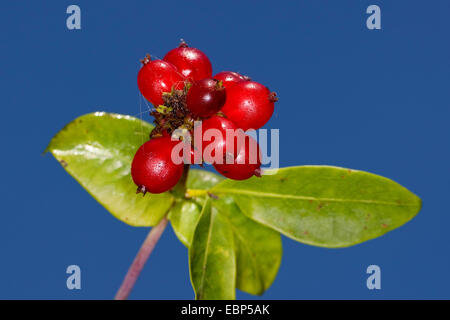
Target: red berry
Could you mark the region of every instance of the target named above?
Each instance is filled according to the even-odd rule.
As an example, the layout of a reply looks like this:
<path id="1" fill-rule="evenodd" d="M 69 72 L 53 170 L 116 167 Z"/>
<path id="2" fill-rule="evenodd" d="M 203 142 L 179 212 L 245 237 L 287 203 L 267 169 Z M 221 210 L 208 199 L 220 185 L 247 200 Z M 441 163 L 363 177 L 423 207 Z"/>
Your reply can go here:
<path id="1" fill-rule="evenodd" d="M 222 81 L 223 85 L 227 89 L 236 84 L 244 81 L 248 81 L 251 80 L 247 77 L 243 76 L 238 73 L 230 71 L 222 71 L 214 76 L 213 78 Z"/>
<path id="2" fill-rule="evenodd" d="M 226 92 L 220 81 L 213 79 L 207 78 L 194 82 L 190 88 L 187 94 L 186 100 L 186 104 L 187 108 L 191 111 L 193 115 L 198 117 L 207 118 L 217 113 L 221 109 L 225 102 L 226 98 Z"/>
<path id="3" fill-rule="evenodd" d="M 202 131 L 202 156 L 204 161 L 208 163 L 214 163 L 216 149 L 220 154 L 219 158 L 223 159 L 226 148 L 226 140 L 227 130 L 231 130 L 234 132 L 237 128 L 234 123 L 227 119 L 223 117 L 217 116 L 213 116 L 210 118 L 202 121 L 201 127 Z M 197 128 L 193 129 L 197 131 Z M 211 131 L 216 130 L 218 131 Z"/>
<path id="4" fill-rule="evenodd" d="M 217 163 L 213 164 L 215 168 L 219 173 L 228 178 L 236 180 L 245 180 L 255 175 L 260 176 L 261 156 L 259 147 L 256 141 L 248 135 L 244 135 L 243 142 L 240 146 L 235 142 L 234 151 L 230 153 L 227 147 L 226 156 L 222 164 Z M 227 159 L 230 163 L 227 163 Z"/>
<path id="5" fill-rule="evenodd" d="M 227 98 L 225 104 L 221 110 L 224 114 L 240 128 L 244 130 L 253 129 L 258 129 L 264 125 L 269 120 L 273 113 L 274 109 L 274 102 L 277 101 L 276 94 L 270 92 L 268 88 L 254 81 L 247 81 L 245 82 L 241 82 L 227 89 Z"/>
<path id="6" fill-rule="evenodd" d="M 171 92 L 172 88 L 173 87 L 180 90 L 184 88 L 184 78 L 176 69 L 172 64 L 162 60 L 157 60 L 151 61 L 147 58 L 142 61 L 144 64 L 141 68 L 138 74 L 138 86 L 141 93 L 146 99 L 156 106 L 164 104 L 163 98 L 162 97 L 164 92 Z"/>
<path id="7" fill-rule="evenodd" d="M 226 118 L 221 116 L 213 116 L 208 119 L 202 121 L 202 127 L 203 133 L 207 130 L 213 128 L 218 129 L 224 132 L 229 129 L 232 130 L 236 130 L 237 128 L 235 124 L 233 122 Z"/>
<path id="8" fill-rule="evenodd" d="M 138 192 L 162 193 L 169 190 L 175 186 L 181 177 L 183 172 L 183 163 L 179 164 L 175 164 L 172 160 L 171 155 L 173 147 L 180 142 L 176 141 L 172 141 L 170 137 L 162 137 L 158 138 L 154 138 L 148 141 L 141 146 L 136 153 L 133 159 L 131 167 L 131 173 L 133 181 L 138 187 Z"/>
<path id="9" fill-rule="evenodd" d="M 211 78 L 212 74 L 212 66 L 210 61 L 208 57 L 201 51 L 195 48 L 188 47 L 188 46 L 183 40 L 177 48 L 173 49 L 167 53 L 163 59 L 164 60 L 173 64 L 183 76 L 189 79 L 194 81 L 199 80 L 206 78 Z"/>

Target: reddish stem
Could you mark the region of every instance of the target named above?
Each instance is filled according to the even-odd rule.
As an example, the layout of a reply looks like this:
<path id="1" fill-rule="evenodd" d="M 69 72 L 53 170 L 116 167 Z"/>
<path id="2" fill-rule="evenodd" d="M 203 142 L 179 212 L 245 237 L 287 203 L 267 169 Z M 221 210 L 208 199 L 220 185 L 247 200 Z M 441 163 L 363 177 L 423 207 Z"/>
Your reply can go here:
<path id="1" fill-rule="evenodd" d="M 115 296 L 115 300 L 126 300 L 128 297 L 136 281 L 146 262 L 149 257 L 167 225 L 168 221 L 166 217 L 164 217 L 157 226 L 153 227 L 146 238 L 138 252 L 123 281 L 120 287 Z"/>

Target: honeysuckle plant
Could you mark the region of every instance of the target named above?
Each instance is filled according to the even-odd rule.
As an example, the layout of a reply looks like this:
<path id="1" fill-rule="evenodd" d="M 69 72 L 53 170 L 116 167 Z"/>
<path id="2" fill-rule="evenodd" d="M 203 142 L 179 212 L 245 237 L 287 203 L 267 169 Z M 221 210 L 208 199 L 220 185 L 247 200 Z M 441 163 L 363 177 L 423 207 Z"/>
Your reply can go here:
<path id="1" fill-rule="evenodd" d="M 152 131 L 153 125 L 131 116 L 100 112 L 82 116 L 72 121 L 54 136 L 46 150 L 52 153 L 66 171 L 116 218 L 131 226 L 140 227 L 153 227 L 137 255 L 116 296 L 117 300 L 127 298 L 139 273 L 168 222 L 178 238 L 188 249 L 191 281 L 197 299 L 235 299 L 236 288 L 254 295 L 261 295 L 269 288 L 276 276 L 282 257 L 281 235 L 304 244 L 328 248 L 343 248 L 376 238 L 404 224 L 415 216 L 421 208 L 421 199 L 396 182 L 377 175 L 357 170 L 328 166 L 301 166 L 282 168 L 275 174 L 238 181 L 223 178 L 209 171 L 185 168 L 182 178 L 172 190 L 158 194 L 136 195 L 136 187 L 131 178 L 130 169 L 133 156 Z"/>

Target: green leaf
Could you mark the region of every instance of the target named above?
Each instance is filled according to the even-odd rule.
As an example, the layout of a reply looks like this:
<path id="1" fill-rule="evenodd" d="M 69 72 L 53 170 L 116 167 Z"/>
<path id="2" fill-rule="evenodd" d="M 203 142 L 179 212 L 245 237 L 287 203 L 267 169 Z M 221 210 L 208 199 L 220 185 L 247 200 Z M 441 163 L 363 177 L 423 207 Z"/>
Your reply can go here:
<path id="1" fill-rule="evenodd" d="M 279 233 L 256 222 L 250 219 L 242 213 L 231 197 L 222 197 L 217 200 L 212 200 L 212 211 L 216 210 L 220 215 L 225 217 L 228 223 L 228 227 L 233 231 L 234 237 L 237 270 L 236 279 L 236 286 L 241 290 L 254 295 L 261 295 L 264 291 L 268 289 L 274 280 L 281 262 L 282 254 L 282 246 L 281 237 Z"/>
<path id="2" fill-rule="evenodd" d="M 214 173 L 205 170 L 191 169 L 190 168 L 186 185 L 186 189 L 191 189 L 208 190 L 224 179 L 223 177 Z"/>
<path id="3" fill-rule="evenodd" d="M 212 210 L 210 199 L 206 199 L 202 212 L 202 215 L 196 229 L 191 247 L 189 249 L 189 262 L 191 281 L 196 294 L 196 299 L 203 300 L 235 299 L 236 259 L 234 248 L 234 239 L 232 231 L 229 227 L 223 216 Z"/>
<path id="4" fill-rule="evenodd" d="M 181 242 L 187 247 L 191 245 L 194 232 L 200 218 L 201 214 L 201 206 L 193 200 L 179 201 L 177 200 L 175 204 L 169 213 L 168 217 L 171 223 L 173 229 L 176 235 Z"/>
<path id="5" fill-rule="evenodd" d="M 201 210 L 201 205 L 192 200 L 188 200 L 180 201 L 178 199 L 169 213 L 168 217 L 171 222 L 172 227 L 179 240 L 188 248 L 191 244 L 195 229 L 200 218 Z M 205 190 L 209 189 L 222 180 L 224 179 L 218 175 L 208 171 L 191 169 L 189 171 L 186 186 L 190 188 Z"/>
<path id="6" fill-rule="evenodd" d="M 101 112 L 97 112 L 79 117 L 64 127 L 59 133 L 54 136 L 46 150 L 51 152 L 69 174 L 73 176 L 88 192 L 112 214 L 121 221 L 134 226 L 152 226 L 157 224 L 172 205 L 173 198 L 169 193 L 157 194 L 148 194 L 144 197 L 136 194 L 136 187 L 131 178 L 130 172 L 131 162 L 135 153 L 141 144 L 148 140 L 149 134 L 153 126 L 139 119 L 129 116 Z"/>
<path id="7" fill-rule="evenodd" d="M 224 180 L 209 191 L 217 195 L 228 195 L 232 197 L 243 212 L 252 219 L 272 228 L 293 239 L 307 244 L 324 247 L 345 247 L 378 237 L 402 225 L 414 217 L 421 209 L 421 200 L 405 188 L 389 179 L 366 172 L 327 166 L 304 166 L 280 169 L 274 175 L 265 175 L 261 178 L 256 177 L 243 181 Z"/>
<path id="8" fill-rule="evenodd" d="M 276 275 L 281 262 L 282 252 L 281 234 L 250 219 L 244 215 L 230 197 L 222 197 L 218 199 L 207 199 L 189 251 L 191 278 L 197 299 L 234 299 L 235 286 L 240 289 L 251 294 L 260 295 L 271 285 Z"/>

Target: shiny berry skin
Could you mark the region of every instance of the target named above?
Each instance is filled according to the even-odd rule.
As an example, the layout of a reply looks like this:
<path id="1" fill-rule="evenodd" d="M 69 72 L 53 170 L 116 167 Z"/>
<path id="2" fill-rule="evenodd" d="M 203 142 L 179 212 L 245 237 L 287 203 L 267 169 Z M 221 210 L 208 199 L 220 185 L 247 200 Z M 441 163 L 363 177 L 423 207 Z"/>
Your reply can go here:
<path id="1" fill-rule="evenodd" d="M 249 77 L 243 76 L 238 73 L 230 71 L 222 71 L 214 76 L 213 78 L 217 80 L 222 81 L 224 87 L 227 89 L 236 84 L 241 82 L 248 81 L 249 81 Z"/>
<path id="2" fill-rule="evenodd" d="M 138 187 L 138 192 L 147 193 L 145 192 L 156 193 L 161 193 L 172 189 L 178 182 L 182 175 L 184 166 L 183 163 L 175 165 L 171 158 L 172 149 L 179 141 L 171 141 L 171 137 L 161 137 L 159 138 L 154 138 L 148 141 L 141 146 L 136 153 L 133 159 L 131 167 L 131 173 L 133 181 Z"/>
<path id="3" fill-rule="evenodd" d="M 214 163 L 214 168 L 221 174 L 229 179 L 240 180 L 245 180 L 255 175 L 260 176 L 261 172 L 260 168 L 261 164 L 261 155 L 259 147 L 256 141 L 246 134 L 244 139 L 245 143 L 242 143 L 240 147 L 235 143 L 235 150 L 231 154 L 227 148 L 226 155 L 222 164 Z M 231 159 L 232 163 L 226 163 L 226 159 Z"/>
<path id="4" fill-rule="evenodd" d="M 150 62 L 148 58 L 143 60 L 144 64 L 139 71 L 137 80 L 139 89 L 142 95 L 155 106 L 165 104 L 162 97 L 164 92 L 171 92 L 172 88 L 173 87 L 180 90 L 184 88 L 184 78 L 171 63 L 161 60 L 155 60 Z"/>
<path id="5" fill-rule="evenodd" d="M 189 89 L 186 99 L 186 106 L 195 117 L 207 118 L 217 113 L 224 106 L 226 99 L 226 92 L 220 81 L 209 78 L 195 81 Z"/>
<path id="6" fill-rule="evenodd" d="M 213 116 L 210 118 L 202 121 L 201 127 L 202 131 L 202 157 L 205 162 L 209 163 L 213 163 L 215 158 L 216 149 L 220 154 L 219 158 L 223 159 L 226 148 L 226 138 L 227 130 L 232 130 L 233 133 L 237 128 L 234 123 L 227 119 L 223 117 L 217 116 Z M 218 131 L 207 131 L 214 129 Z M 220 132 L 220 136 L 215 134 Z"/>
<path id="7" fill-rule="evenodd" d="M 274 109 L 274 104 L 277 100 L 275 93 L 271 93 L 268 88 L 254 81 L 248 81 L 244 82 L 241 82 L 227 89 L 227 98 L 225 104 L 221 110 L 224 114 L 240 128 L 244 130 L 253 129 L 258 129 L 264 125 L 272 116 Z"/>
<path id="8" fill-rule="evenodd" d="M 164 60 L 174 65 L 181 74 L 189 80 L 192 81 L 200 80 L 206 78 L 211 78 L 212 74 L 212 67 L 211 63 L 209 59 L 203 52 L 198 49 L 189 47 L 183 40 L 178 48 L 173 49 L 167 53 L 163 59 Z"/>

